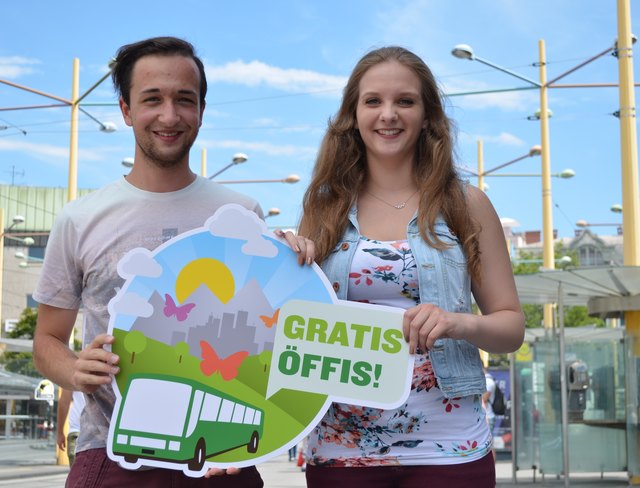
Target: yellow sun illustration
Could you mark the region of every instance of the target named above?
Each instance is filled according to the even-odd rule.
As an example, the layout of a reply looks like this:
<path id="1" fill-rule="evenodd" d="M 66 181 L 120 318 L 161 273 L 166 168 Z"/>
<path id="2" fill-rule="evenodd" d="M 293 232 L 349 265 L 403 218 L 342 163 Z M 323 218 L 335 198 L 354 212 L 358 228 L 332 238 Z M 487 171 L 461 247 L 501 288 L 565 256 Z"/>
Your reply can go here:
<path id="1" fill-rule="evenodd" d="M 235 284 L 233 275 L 226 265 L 220 261 L 210 258 L 200 258 L 190 262 L 181 270 L 176 279 L 176 298 L 181 303 L 185 300 L 201 285 L 205 284 L 214 295 L 223 303 L 227 303 L 233 296 L 235 292 Z"/>

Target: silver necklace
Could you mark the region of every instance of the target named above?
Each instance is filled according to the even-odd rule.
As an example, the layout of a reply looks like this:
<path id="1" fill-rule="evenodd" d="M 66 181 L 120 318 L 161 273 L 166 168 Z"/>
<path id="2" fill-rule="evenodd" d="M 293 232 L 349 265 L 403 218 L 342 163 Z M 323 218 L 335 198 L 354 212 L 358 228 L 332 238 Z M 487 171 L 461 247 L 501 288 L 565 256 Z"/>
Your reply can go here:
<path id="1" fill-rule="evenodd" d="M 418 190 L 417 190 L 413 193 L 403 202 L 395 204 L 390 203 L 379 197 L 367 190 L 364 190 L 368 193 L 373 197 L 389 206 L 398 210 L 400 210 L 406 207 L 407 203 L 410 201 L 413 196 L 417 194 Z"/>

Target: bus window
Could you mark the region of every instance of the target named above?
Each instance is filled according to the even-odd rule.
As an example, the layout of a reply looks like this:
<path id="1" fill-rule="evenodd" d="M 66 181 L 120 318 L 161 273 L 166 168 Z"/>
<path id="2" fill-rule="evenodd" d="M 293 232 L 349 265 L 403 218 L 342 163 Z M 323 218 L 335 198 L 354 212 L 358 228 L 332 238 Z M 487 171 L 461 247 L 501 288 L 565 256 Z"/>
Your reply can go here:
<path id="1" fill-rule="evenodd" d="M 254 425 L 260 425 L 261 423 L 261 416 L 262 412 L 258 410 L 257 409 L 253 422 Z"/>
<path id="2" fill-rule="evenodd" d="M 253 424 L 253 418 L 255 414 L 255 409 L 248 407 L 247 406 L 243 422 L 245 424 Z"/>
<path id="3" fill-rule="evenodd" d="M 181 436 L 189 413 L 189 406 L 192 390 L 191 386 L 174 382 L 140 378 L 132 381 L 127 392 L 126 401 L 123 405 L 119 429 L 176 436 Z M 139 412 L 159 412 L 163 419 L 161 424 L 157 424 L 157 415 L 140 415 Z M 158 402 L 164 395 L 172 398 L 172 402 Z"/>
<path id="4" fill-rule="evenodd" d="M 201 420 L 206 421 L 216 421 L 218 414 L 221 402 L 221 398 L 217 396 L 209 394 L 206 394 L 202 410 Z"/>
<path id="5" fill-rule="evenodd" d="M 219 415 L 217 420 L 220 422 L 230 422 L 232 417 L 234 402 L 224 399 L 223 399 Z"/>
<path id="6" fill-rule="evenodd" d="M 188 426 L 186 436 L 191 436 L 197 426 L 204 395 L 204 392 L 200 390 L 195 390 L 194 395 L 192 408 Z"/>
<path id="7" fill-rule="evenodd" d="M 233 423 L 243 423 L 244 416 L 246 407 L 242 405 L 236 403 L 232 420 Z"/>

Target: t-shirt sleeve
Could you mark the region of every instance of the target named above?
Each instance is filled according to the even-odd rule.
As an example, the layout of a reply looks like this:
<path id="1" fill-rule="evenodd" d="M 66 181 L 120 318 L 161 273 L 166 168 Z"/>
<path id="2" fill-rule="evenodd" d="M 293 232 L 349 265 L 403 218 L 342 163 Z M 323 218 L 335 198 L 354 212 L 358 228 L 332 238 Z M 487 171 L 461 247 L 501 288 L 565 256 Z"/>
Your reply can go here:
<path id="1" fill-rule="evenodd" d="M 79 309 L 81 302 L 82 274 L 77 257 L 77 233 L 74 224 L 67 211 L 63 209 L 56 218 L 49 237 L 45 252 L 44 262 L 36 288 L 32 297 L 39 303 L 66 309 Z"/>

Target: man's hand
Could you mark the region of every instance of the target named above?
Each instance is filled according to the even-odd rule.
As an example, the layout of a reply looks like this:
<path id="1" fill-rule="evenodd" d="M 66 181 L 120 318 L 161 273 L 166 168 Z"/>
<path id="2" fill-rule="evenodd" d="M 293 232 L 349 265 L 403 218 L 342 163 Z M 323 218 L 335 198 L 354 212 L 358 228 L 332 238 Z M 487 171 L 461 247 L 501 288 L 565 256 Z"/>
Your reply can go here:
<path id="1" fill-rule="evenodd" d="M 100 334 L 84 349 L 78 354 L 78 358 L 75 363 L 72 378 L 72 382 L 76 389 L 88 393 L 92 393 L 96 391 L 99 386 L 111 383 L 111 375 L 117 374 L 120 369 L 117 365 L 119 361 L 119 356 L 105 349 L 103 346 L 114 343 L 114 337 L 107 334 Z"/>

